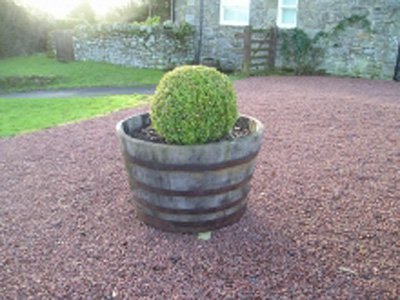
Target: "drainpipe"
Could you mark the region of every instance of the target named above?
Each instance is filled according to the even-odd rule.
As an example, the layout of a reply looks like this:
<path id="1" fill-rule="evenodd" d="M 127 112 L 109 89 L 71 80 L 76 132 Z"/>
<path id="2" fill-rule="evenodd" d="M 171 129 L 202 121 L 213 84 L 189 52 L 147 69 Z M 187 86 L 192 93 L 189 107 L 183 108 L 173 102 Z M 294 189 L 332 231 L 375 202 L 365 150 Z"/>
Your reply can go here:
<path id="1" fill-rule="evenodd" d="M 174 24 L 176 20 L 175 9 L 175 0 L 171 0 L 170 5 L 170 14 L 171 20 Z"/>
<path id="2" fill-rule="evenodd" d="M 397 59 L 395 67 L 395 70 L 393 80 L 398 81 L 400 81 L 400 39 L 398 45 Z"/>
<path id="3" fill-rule="evenodd" d="M 204 15 L 204 0 L 200 0 L 199 6 L 199 28 L 197 45 L 197 49 L 195 57 L 195 62 L 196 64 L 200 64 L 202 48 L 203 39 L 203 35 Z"/>

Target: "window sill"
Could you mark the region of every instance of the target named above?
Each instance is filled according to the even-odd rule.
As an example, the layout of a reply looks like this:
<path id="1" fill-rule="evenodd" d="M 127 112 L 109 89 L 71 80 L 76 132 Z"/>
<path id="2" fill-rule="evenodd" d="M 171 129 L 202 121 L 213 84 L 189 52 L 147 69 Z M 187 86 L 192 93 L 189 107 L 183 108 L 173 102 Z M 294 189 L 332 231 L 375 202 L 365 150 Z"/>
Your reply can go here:
<path id="1" fill-rule="evenodd" d="M 231 26 L 242 27 L 249 26 L 249 24 L 243 23 L 224 22 L 220 22 L 219 25 L 222 26 Z"/>
<path id="2" fill-rule="evenodd" d="M 281 29 L 293 29 L 297 27 L 297 24 L 277 24 L 277 27 Z"/>

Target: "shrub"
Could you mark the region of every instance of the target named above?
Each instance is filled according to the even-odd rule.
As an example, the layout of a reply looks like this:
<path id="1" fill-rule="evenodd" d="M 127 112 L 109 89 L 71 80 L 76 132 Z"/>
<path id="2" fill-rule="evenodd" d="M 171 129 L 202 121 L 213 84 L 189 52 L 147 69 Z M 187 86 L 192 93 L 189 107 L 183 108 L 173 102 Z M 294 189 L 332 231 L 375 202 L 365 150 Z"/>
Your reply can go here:
<path id="1" fill-rule="evenodd" d="M 16 76 L 0 77 L 0 88 L 3 89 L 7 90 L 18 89 L 23 89 L 35 86 L 45 87 L 55 82 L 60 79 L 60 77 L 54 76 L 49 76 L 33 75 L 31 76 Z"/>
<path id="2" fill-rule="evenodd" d="M 321 57 L 323 53 L 321 49 L 316 46 L 316 41 L 310 38 L 303 30 L 295 28 L 295 29 L 284 30 L 280 31 L 280 35 L 282 42 L 281 47 L 282 55 L 284 59 L 286 67 L 293 67 L 296 74 L 298 75 L 313 74 L 317 72 L 317 68 L 320 63 Z"/>
<path id="3" fill-rule="evenodd" d="M 148 17 L 145 21 L 141 22 L 140 22 L 137 24 L 148 26 L 155 26 L 159 25 L 161 21 L 160 22 L 160 18 L 159 16 L 155 16 L 153 17 Z M 138 22 L 133 22 L 136 23 Z"/>
<path id="4" fill-rule="evenodd" d="M 46 20 L 30 14 L 28 10 L 16 3 L 18 1 L 6 0 L 0 0 L 0 57 L 7 57 L 21 55 L 25 55 L 37 52 L 43 52 L 46 48 L 46 39 L 49 25 Z"/>
<path id="5" fill-rule="evenodd" d="M 164 75 L 160 82 L 152 99 L 151 108 L 151 117 L 152 125 L 156 132 L 163 137 L 170 143 L 187 145 L 192 144 L 201 144 L 218 140 L 228 133 L 233 126 L 237 118 L 236 94 L 229 78 L 215 69 L 203 66 L 182 66 Z"/>

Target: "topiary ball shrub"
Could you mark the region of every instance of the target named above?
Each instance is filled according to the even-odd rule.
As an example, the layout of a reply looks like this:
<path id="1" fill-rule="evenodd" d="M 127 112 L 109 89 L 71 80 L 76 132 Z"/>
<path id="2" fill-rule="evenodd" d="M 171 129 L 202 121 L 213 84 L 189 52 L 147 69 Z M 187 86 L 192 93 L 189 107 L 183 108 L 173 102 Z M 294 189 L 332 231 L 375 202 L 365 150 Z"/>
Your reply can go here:
<path id="1" fill-rule="evenodd" d="M 165 74 L 157 87 L 156 92 L 152 99 L 151 106 L 151 119 L 152 125 L 156 132 L 164 138 L 168 143 L 187 145 L 202 144 L 218 140 L 227 134 L 234 125 L 238 115 L 236 100 L 236 94 L 232 84 L 228 77 L 213 68 L 202 66 L 183 66 L 175 69 Z"/>

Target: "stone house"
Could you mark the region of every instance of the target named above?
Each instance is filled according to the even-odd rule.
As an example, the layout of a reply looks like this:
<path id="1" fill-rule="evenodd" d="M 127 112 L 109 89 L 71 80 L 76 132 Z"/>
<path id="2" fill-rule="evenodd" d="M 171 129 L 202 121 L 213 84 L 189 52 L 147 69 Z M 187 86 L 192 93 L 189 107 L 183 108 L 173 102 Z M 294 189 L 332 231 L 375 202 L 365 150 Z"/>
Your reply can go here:
<path id="1" fill-rule="evenodd" d="M 237 70 L 243 67 L 243 33 L 244 27 L 250 25 L 254 28 L 269 28 L 277 25 L 279 31 L 292 28 L 298 28 L 305 32 L 308 36 L 312 37 L 321 32 L 331 32 L 340 27 L 340 34 L 332 35 L 325 43 L 324 55 L 319 67 L 330 74 L 388 79 L 393 77 L 400 34 L 400 0 L 216 0 L 212 1 L 198 0 L 173 0 L 173 22 L 185 21 L 196 27 L 195 50 L 196 48 L 195 62 L 201 62 L 206 58 L 213 58 L 219 60 L 222 66 L 234 66 Z M 369 28 L 355 22 L 349 22 L 356 20 L 355 16 L 364 18 L 367 22 Z M 278 49 L 276 65 L 282 67 L 285 63 Z"/>

